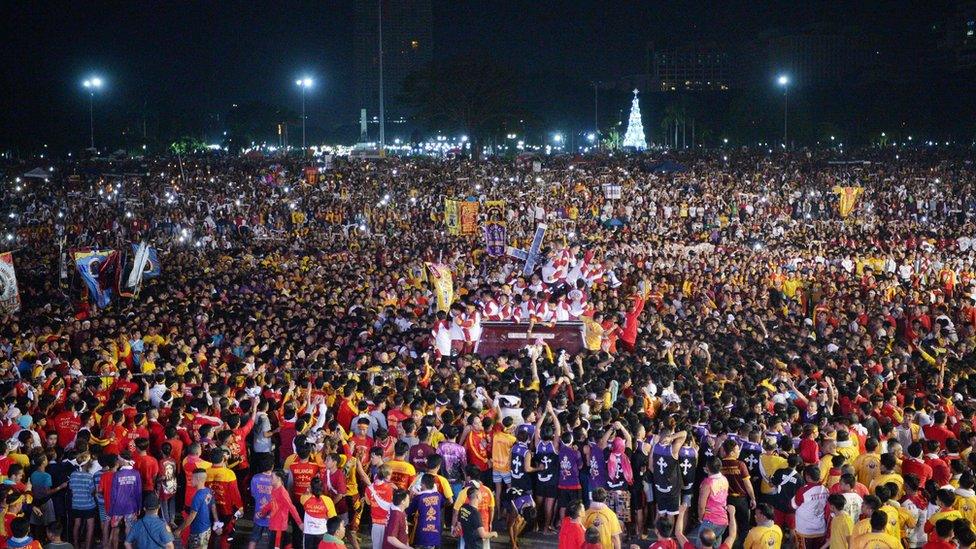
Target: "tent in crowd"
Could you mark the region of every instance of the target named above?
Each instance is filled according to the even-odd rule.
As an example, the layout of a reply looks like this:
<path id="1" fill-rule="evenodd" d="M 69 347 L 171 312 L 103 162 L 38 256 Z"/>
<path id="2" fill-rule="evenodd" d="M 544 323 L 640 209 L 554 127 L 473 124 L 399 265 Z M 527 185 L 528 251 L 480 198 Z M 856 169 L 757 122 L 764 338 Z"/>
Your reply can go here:
<path id="1" fill-rule="evenodd" d="M 41 179 L 48 180 L 51 176 L 51 172 L 42 168 L 38 167 L 23 174 L 23 177 L 28 178 Z"/>
<path id="2" fill-rule="evenodd" d="M 670 160 L 665 160 L 654 164 L 652 164 L 647 167 L 648 171 L 659 174 L 668 173 L 678 173 L 687 171 L 687 168 L 683 165 Z"/>

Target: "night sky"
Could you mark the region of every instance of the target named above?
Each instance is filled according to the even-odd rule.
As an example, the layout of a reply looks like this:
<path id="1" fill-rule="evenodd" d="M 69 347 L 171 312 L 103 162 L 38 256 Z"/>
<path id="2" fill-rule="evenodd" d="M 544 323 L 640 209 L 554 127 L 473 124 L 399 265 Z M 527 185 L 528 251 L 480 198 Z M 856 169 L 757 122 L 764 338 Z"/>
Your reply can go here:
<path id="1" fill-rule="evenodd" d="M 47 1 L 6 3 L 1 24 L 5 55 L 0 62 L 0 143 L 9 147 L 50 140 L 54 146 L 73 146 L 87 130 L 87 97 L 79 83 L 95 70 L 106 79 L 107 87 L 96 100 L 96 123 L 107 116 L 134 118 L 144 109 L 165 117 L 169 113 L 183 113 L 200 120 L 226 111 L 230 103 L 262 100 L 298 109 L 299 94 L 292 82 L 303 72 L 316 76 L 317 86 L 308 97 L 309 125 L 327 125 L 338 118 L 355 121 L 351 2 L 67 2 Z M 434 56 L 439 57 L 474 51 L 488 51 L 524 72 L 561 71 L 581 80 L 608 79 L 641 71 L 648 41 L 665 48 L 703 40 L 736 45 L 768 29 L 788 29 L 816 22 L 861 26 L 864 32 L 892 36 L 891 47 L 910 55 L 913 44 L 908 29 L 940 16 L 947 6 L 941 2 L 664 2 L 607 0 L 578 2 L 434 0 Z"/>

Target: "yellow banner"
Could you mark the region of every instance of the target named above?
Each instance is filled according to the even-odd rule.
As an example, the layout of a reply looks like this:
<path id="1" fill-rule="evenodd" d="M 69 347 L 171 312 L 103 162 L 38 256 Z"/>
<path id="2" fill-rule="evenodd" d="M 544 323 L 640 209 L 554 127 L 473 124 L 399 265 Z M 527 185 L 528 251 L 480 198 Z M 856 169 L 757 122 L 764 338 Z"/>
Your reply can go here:
<path id="1" fill-rule="evenodd" d="M 456 235 L 460 233 L 461 228 L 459 206 L 459 201 L 450 199 L 445 199 L 444 216 L 444 220 L 448 230 L 449 234 Z"/>
<path id="2" fill-rule="evenodd" d="M 447 312 L 449 309 L 454 297 L 453 278 L 451 271 L 446 265 L 442 264 L 426 263 L 431 275 L 430 280 L 433 285 L 437 301 L 438 310 Z"/>
<path id="3" fill-rule="evenodd" d="M 841 218 L 847 218 L 856 206 L 859 198 L 863 191 L 863 187 L 839 186 L 835 186 L 832 190 L 839 198 L 838 206 Z"/>

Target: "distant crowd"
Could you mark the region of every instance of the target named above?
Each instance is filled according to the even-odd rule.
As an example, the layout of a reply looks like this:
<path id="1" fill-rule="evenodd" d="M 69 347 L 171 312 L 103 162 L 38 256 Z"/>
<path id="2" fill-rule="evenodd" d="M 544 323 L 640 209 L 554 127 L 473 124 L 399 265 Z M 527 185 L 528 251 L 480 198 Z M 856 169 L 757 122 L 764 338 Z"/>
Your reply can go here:
<path id="1" fill-rule="evenodd" d="M 293 547 L 297 549 L 528 546 L 550 540 L 561 548 L 969 548 L 976 539 L 976 375 L 976 171 L 966 153 L 873 149 L 856 153 L 724 151 L 542 158 L 538 166 L 507 160 L 388 159 L 323 166 L 314 159 L 231 156 L 156 157 L 109 164 L 81 161 L 54 164 L 50 179 L 13 180 L 29 166 L 11 167 L 2 182 L 3 251 L 12 251 L 20 292 L 20 311 L 0 315 L 0 545 L 13 548 Z M 134 293 L 98 308 L 70 261 L 71 249 L 124 249 L 143 240 L 157 249 L 162 272 Z M 489 357 L 476 353 L 486 321 L 520 322 L 530 334 L 539 326 L 571 321 L 583 324 L 582 351 L 569 353 L 532 337 L 523 349 Z M 527 251 L 539 223 L 547 225 L 538 265 L 526 276 L 523 259 L 488 254 L 482 229 L 489 200 L 500 206 L 508 244 Z M 445 223 L 445 199 L 479 203 L 479 229 L 455 235 Z M 443 264 L 452 274 L 450 303 L 441 304 L 428 264 Z M 860 188 L 849 214 L 841 215 L 840 188 Z"/>

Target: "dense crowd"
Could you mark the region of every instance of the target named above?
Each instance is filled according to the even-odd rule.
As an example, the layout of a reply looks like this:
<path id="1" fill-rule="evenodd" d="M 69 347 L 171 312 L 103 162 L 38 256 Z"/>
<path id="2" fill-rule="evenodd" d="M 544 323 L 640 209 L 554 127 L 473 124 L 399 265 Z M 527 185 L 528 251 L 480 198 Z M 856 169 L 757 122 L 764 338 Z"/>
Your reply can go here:
<path id="1" fill-rule="evenodd" d="M 964 152 L 862 150 L 854 163 L 829 150 L 774 155 L 750 151 L 668 154 L 667 170 L 657 170 L 660 155 L 546 158 L 540 171 L 506 160 L 387 159 L 308 170 L 312 160 L 242 156 L 159 157 L 106 164 L 82 161 L 55 165 L 49 181 L 3 181 L 3 214 L 20 286 L 21 311 L 0 317 L 0 499 L 3 543 L 8 547 L 189 547 L 387 548 L 485 546 L 500 533 L 513 548 L 557 531 L 560 548 L 680 547 L 766 548 L 971 547 L 976 517 L 976 378 L 971 377 L 976 343 L 976 172 Z M 62 251 L 87 248 L 123 249 L 145 239 L 158 250 L 163 274 L 145 281 L 135 296 L 97 308 Z M 548 225 L 542 258 L 532 275 L 522 276 L 522 260 L 487 255 L 481 233 L 458 236 L 445 228 L 445 198 L 503 202 L 508 243 L 526 250 L 539 223 Z M 534 325 L 578 320 L 584 326 L 583 351 L 568 354 L 534 339 L 522 350 L 489 357 L 473 352 L 487 319 Z M 445 264 L 453 273 L 453 304 L 440 311 L 427 263 Z M 864 189 L 849 217 L 840 216 L 836 186 Z M 605 185 L 620 185 L 620 198 L 610 198 Z"/>

